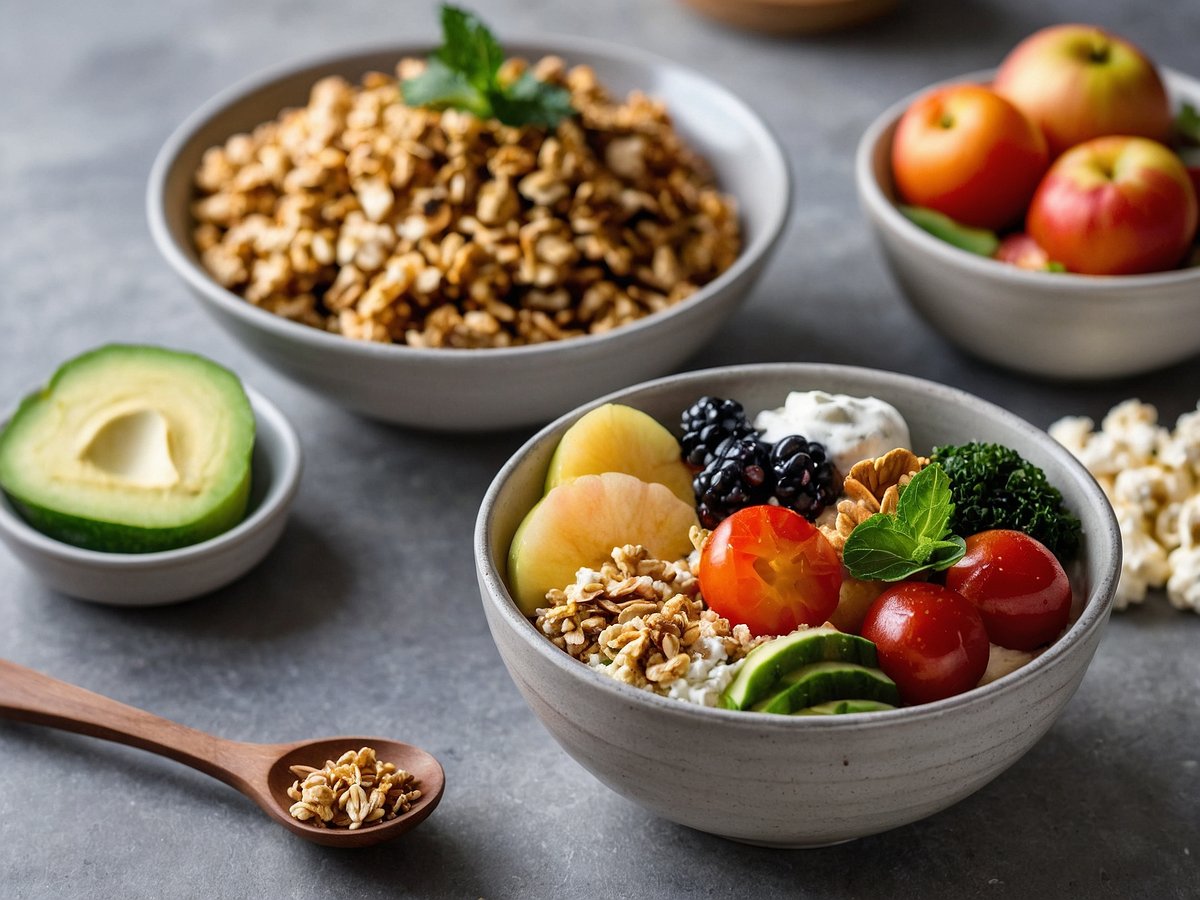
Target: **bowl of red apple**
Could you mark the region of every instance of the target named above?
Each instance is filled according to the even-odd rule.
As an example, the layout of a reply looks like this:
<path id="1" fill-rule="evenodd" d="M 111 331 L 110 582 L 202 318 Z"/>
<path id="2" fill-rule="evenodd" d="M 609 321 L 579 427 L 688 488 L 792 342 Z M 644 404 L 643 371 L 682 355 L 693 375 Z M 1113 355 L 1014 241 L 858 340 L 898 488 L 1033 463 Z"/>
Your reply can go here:
<path id="1" fill-rule="evenodd" d="M 562 417 L 529 440 L 499 471 L 482 504 L 474 537 L 477 574 L 489 627 L 504 664 L 534 713 L 564 750 L 611 789 L 668 820 L 738 841 L 778 847 L 819 846 L 891 829 L 935 813 L 970 795 L 1017 761 L 1059 718 L 1088 668 L 1108 618 L 1120 569 L 1120 533 L 1104 494 L 1080 464 L 1048 435 L 1003 409 L 951 387 L 884 371 L 814 364 L 765 364 L 684 373 L 611 394 Z"/>
<path id="2" fill-rule="evenodd" d="M 1200 245 L 1197 238 L 1200 144 L 1200 80 L 1161 67 L 1123 38 L 1088 25 L 1060 25 L 1038 31 L 1014 47 L 996 69 L 971 73 L 928 87 L 886 109 L 863 134 L 856 155 L 856 180 L 860 203 L 893 277 L 915 311 L 940 334 L 974 356 L 1020 372 L 1056 379 L 1100 379 L 1142 373 L 1200 354 Z"/>

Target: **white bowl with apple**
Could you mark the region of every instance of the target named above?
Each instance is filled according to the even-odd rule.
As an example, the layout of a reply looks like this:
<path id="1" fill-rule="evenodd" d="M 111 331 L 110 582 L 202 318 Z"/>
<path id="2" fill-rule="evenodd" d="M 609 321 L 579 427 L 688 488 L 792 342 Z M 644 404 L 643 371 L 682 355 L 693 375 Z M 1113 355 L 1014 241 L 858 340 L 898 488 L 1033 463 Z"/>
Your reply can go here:
<path id="1" fill-rule="evenodd" d="M 1101 379 L 1149 371 L 1200 354 L 1200 256 L 1196 241 L 1200 179 L 1200 147 L 1187 148 L 1175 120 L 1185 103 L 1200 108 L 1200 81 L 1172 70 L 1161 70 L 1128 42 L 1089 26 L 1057 26 L 1037 33 L 1015 47 L 998 70 L 973 72 L 929 87 L 891 106 L 868 128 L 857 149 L 856 176 L 860 201 L 893 274 L 913 308 L 947 339 L 980 358 L 1026 373 L 1060 379 Z"/>

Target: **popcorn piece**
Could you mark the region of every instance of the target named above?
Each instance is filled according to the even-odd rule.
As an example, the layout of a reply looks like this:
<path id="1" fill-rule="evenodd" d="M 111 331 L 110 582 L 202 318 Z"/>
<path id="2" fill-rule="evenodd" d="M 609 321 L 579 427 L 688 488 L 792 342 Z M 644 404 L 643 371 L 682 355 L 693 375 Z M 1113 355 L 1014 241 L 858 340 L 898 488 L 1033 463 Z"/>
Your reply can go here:
<path id="1" fill-rule="evenodd" d="M 1050 425 L 1049 433 L 1086 465 L 1111 500 L 1121 531 L 1124 557 L 1115 603 L 1117 610 L 1145 601 L 1148 591 L 1165 587 L 1169 601 L 1178 608 L 1200 611 L 1200 407 L 1180 416 L 1173 431 L 1159 425 L 1156 407 L 1131 398 L 1111 408 L 1097 432 L 1091 419 L 1067 416 Z"/>
<path id="2" fill-rule="evenodd" d="M 1168 561 L 1171 571 L 1166 587 L 1168 600 L 1175 607 L 1182 610 L 1189 610 L 1200 613 L 1200 546 L 1178 547 L 1169 554 Z"/>

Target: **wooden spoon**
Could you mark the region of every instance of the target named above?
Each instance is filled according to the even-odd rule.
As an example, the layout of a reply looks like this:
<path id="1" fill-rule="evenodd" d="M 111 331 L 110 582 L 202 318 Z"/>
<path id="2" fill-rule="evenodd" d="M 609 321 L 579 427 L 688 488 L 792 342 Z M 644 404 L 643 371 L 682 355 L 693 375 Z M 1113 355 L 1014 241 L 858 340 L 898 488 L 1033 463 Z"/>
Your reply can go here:
<path id="1" fill-rule="evenodd" d="M 436 759 L 424 750 L 404 743 L 374 737 L 335 737 L 284 744 L 258 744 L 230 741 L 179 724 L 15 664 L 0 659 L 0 717 L 52 727 L 137 747 L 175 760 L 222 781 L 249 797 L 274 821 L 306 840 L 333 847 L 364 847 L 397 837 L 422 822 L 437 807 L 444 790 L 444 771 Z M 321 768 L 325 761 L 365 746 L 374 747 L 380 761 L 390 762 L 414 775 L 422 795 L 406 814 L 355 829 L 316 826 L 293 818 L 288 811 L 293 802 L 286 792 L 296 779 L 289 769 L 295 764 Z"/>

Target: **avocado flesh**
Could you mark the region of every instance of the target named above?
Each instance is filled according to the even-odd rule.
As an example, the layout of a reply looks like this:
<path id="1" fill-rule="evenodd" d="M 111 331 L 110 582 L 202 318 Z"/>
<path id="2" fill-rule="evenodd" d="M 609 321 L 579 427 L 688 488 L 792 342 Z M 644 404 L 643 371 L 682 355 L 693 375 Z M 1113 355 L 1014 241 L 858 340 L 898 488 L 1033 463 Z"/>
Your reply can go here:
<path id="1" fill-rule="evenodd" d="M 255 427 L 253 413 L 237 376 L 200 356 L 148 346 L 110 345 L 82 355 L 62 365 L 45 388 L 26 398 L 0 435 L 0 483 L 16 510 L 35 528 L 56 539 L 85 548 L 113 552 L 149 552 L 176 548 L 208 539 L 232 527 L 244 516 L 250 489 L 250 463 Z"/>
<path id="2" fill-rule="evenodd" d="M 845 662 L 825 661 L 803 666 L 785 675 L 780 681 L 781 689 L 752 706 L 753 711 L 786 714 L 832 701 L 845 699 L 872 700 L 893 705 L 899 704 L 899 695 L 895 683 L 879 669 Z"/>
<path id="3" fill-rule="evenodd" d="M 823 661 L 841 661 L 873 667 L 878 663 L 874 643 L 858 636 L 845 633 L 831 627 L 821 627 L 799 631 L 758 646 L 748 654 L 738 674 L 721 695 L 720 706 L 729 709 L 747 709 L 772 692 L 776 685 L 785 674 L 802 666 Z"/>

